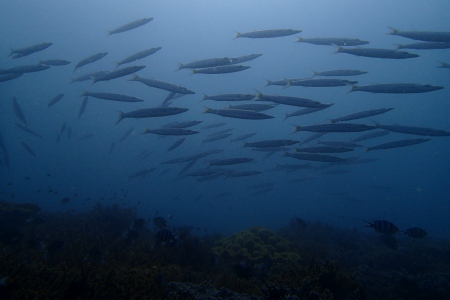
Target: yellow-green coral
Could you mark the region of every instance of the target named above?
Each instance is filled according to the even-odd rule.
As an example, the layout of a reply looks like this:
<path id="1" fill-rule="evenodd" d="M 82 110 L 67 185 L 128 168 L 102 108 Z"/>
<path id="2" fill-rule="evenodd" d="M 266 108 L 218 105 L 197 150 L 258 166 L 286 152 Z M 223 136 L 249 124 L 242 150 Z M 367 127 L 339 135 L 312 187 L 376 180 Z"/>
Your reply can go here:
<path id="1" fill-rule="evenodd" d="M 213 250 L 214 253 L 225 258 L 230 258 L 238 260 L 245 259 L 255 264 L 270 260 L 276 263 L 282 263 L 292 261 L 298 261 L 300 258 L 298 254 L 289 251 L 289 242 L 288 242 L 271 230 L 263 227 L 254 227 L 241 231 L 231 236 L 225 238 L 217 242 Z"/>

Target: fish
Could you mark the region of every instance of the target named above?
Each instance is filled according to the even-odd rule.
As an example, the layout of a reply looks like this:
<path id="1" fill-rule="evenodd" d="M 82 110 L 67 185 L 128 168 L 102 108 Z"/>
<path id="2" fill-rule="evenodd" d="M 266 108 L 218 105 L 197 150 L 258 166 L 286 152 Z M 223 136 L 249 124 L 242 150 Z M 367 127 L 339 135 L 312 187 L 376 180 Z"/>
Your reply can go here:
<path id="1" fill-rule="evenodd" d="M 353 92 L 358 91 L 374 93 L 421 93 L 430 92 L 443 89 L 445 87 L 439 86 L 435 86 L 427 84 L 402 83 L 401 83 L 391 83 L 387 84 L 380 84 L 360 86 L 352 85 L 349 92 Z"/>
<path id="2" fill-rule="evenodd" d="M 95 62 L 101 59 L 107 55 L 109 53 L 107 52 L 99 52 L 99 53 L 92 55 L 83 59 L 76 64 L 74 68 L 74 72 L 79 68 L 80 68 L 88 64 L 94 63 Z"/>
<path id="3" fill-rule="evenodd" d="M 250 68 L 250 66 L 236 65 L 231 65 L 227 66 L 219 66 L 206 68 L 198 69 L 193 69 L 190 74 L 222 74 L 238 72 L 245 70 Z"/>
<path id="4" fill-rule="evenodd" d="M 249 133 L 241 135 L 229 141 L 232 142 L 242 141 L 254 136 L 255 135 L 257 134 L 253 132 L 254 133 Z"/>
<path id="5" fill-rule="evenodd" d="M 21 65 L 23 66 L 18 66 L 6 69 L 0 69 L 0 75 L 9 74 L 20 74 L 37 72 L 45 70 L 50 68 L 50 66 L 44 65 Z"/>
<path id="6" fill-rule="evenodd" d="M 392 235 L 398 232 L 399 232 L 399 230 L 395 224 L 385 220 L 374 220 L 373 223 L 363 220 L 364 221 L 369 225 L 365 227 L 371 227 L 375 229 L 375 231 L 383 234 Z"/>
<path id="7" fill-rule="evenodd" d="M 131 96 L 123 95 L 124 94 L 106 93 L 100 93 L 84 91 L 83 92 L 81 96 L 84 97 L 92 97 L 100 99 L 116 101 L 121 102 L 143 102 L 144 100 Z"/>
<path id="8" fill-rule="evenodd" d="M 96 135 L 94 134 L 86 134 L 84 135 L 77 140 L 80 141 L 92 138 L 92 137 Z"/>
<path id="9" fill-rule="evenodd" d="M 220 166 L 229 165 L 240 164 L 250 162 L 255 160 L 253 158 L 241 157 L 235 157 L 237 158 L 220 159 L 209 162 L 209 166 Z"/>
<path id="10" fill-rule="evenodd" d="M 106 71 L 94 71 L 96 72 L 91 72 L 80 76 L 75 78 L 71 79 L 71 83 L 75 82 L 79 82 L 86 81 L 90 80 L 96 77 L 100 77 L 105 75 L 110 72 Z"/>
<path id="11" fill-rule="evenodd" d="M 396 28 L 389 27 L 391 31 L 390 31 L 389 35 L 395 35 L 400 36 L 411 39 L 423 41 L 434 42 L 450 42 L 450 32 L 443 32 L 421 31 L 403 31 L 395 29 Z"/>
<path id="12" fill-rule="evenodd" d="M 404 140 L 399 140 L 378 145 L 366 148 L 366 151 L 378 150 L 382 150 L 396 148 L 409 146 L 418 144 L 426 142 L 430 140 L 431 139 L 402 139 Z"/>
<path id="13" fill-rule="evenodd" d="M 311 168 L 311 165 L 308 163 L 304 163 L 306 164 L 277 164 L 276 168 L 279 169 L 290 171 L 294 171 Z"/>
<path id="14" fill-rule="evenodd" d="M 235 118 L 242 119 L 254 120 L 271 119 L 275 117 L 268 115 L 262 113 L 245 110 L 233 109 L 213 109 L 205 107 L 205 109 L 204 113 L 209 113 L 219 115 L 225 117 Z"/>
<path id="15" fill-rule="evenodd" d="M 163 126 L 161 127 L 166 128 L 187 128 L 195 126 L 203 122 L 204 121 L 200 121 L 194 120 L 193 121 L 175 122 L 170 123 Z"/>
<path id="16" fill-rule="evenodd" d="M 60 59 L 51 59 L 47 60 L 42 60 L 38 63 L 42 65 L 53 66 L 62 66 L 70 64 L 71 62 L 66 60 Z"/>
<path id="17" fill-rule="evenodd" d="M 202 144 L 209 142 L 212 142 L 224 139 L 232 135 L 231 133 L 225 133 L 221 134 L 215 135 L 208 137 L 202 141 Z"/>
<path id="18" fill-rule="evenodd" d="M 300 145 L 302 145 L 308 143 L 317 139 L 321 137 L 327 133 L 328 132 L 318 132 L 314 134 L 309 137 L 299 144 Z"/>
<path id="19" fill-rule="evenodd" d="M 1 75 L 0 73 L 0 82 L 6 82 L 17 78 L 22 76 L 24 74 L 22 73 L 12 73 L 8 74 L 5 74 Z"/>
<path id="20" fill-rule="evenodd" d="M 171 83 L 153 79 L 139 77 L 138 75 L 134 75 L 133 78 L 129 79 L 129 81 L 137 81 L 142 83 L 150 87 L 161 89 L 179 94 L 194 94 L 196 93 L 184 87 Z"/>
<path id="21" fill-rule="evenodd" d="M 162 229 L 158 231 L 155 236 L 156 242 L 159 244 L 171 243 L 175 243 L 177 240 L 177 235 L 172 232 L 172 231 L 166 229 Z"/>
<path id="22" fill-rule="evenodd" d="M 331 123 L 335 123 L 343 121 L 348 121 L 353 120 L 370 117 L 373 116 L 385 113 L 389 111 L 393 110 L 393 108 L 380 108 L 378 109 L 373 109 L 362 111 L 355 113 L 345 115 L 337 118 L 331 119 L 330 120 Z"/>
<path id="23" fill-rule="evenodd" d="M 328 146 L 337 147 L 346 147 L 350 148 L 363 147 L 360 145 L 352 142 L 336 141 L 318 141 L 318 144 L 323 144 Z"/>
<path id="24" fill-rule="evenodd" d="M 305 38 L 297 37 L 297 38 L 296 42 L 300 42 L 312 44 L 317 45 L 324 45 L 351 46 L 358 46 L 368 44 L 370 43 L 367 41 L 362 40 L 353 38 Z"/>
<path id="25" fill-rule="evenodd" d="M 86 109 L 88 100 L 88 97 L 85 97 L 82 103 L 81 103 L 78 115 L 78 118 L 80 118 L 84 113 Z"/>
<path id="26" fill-rule="evenodd" d="M 40 134 L 28 127 L 18 123 L 15 123 L 16 126 L 29 133 L 38 137 L 41 137 L 42 139 L 42 135 Z"/>
<path id="27" fill-rule="evenodd" d="M 314 71 L 313 76 L 354 76 L 363 75 L 368 73 L 367 71 L 363 71 L 351 69 L 342 69 L 338 70 L 331 70 L 327 71 L 315 72 Z"/>
<path id="28" fill-rule="evenodd" d="M 53 43 L 49 42 L 46 42 L 42 43 L 23 48 L 19 49 L 11 49 L 9 56 L 12 56 L 14 59 L 30 55 L 31 54 L 44 50 L 53 45 Z"/>
<path id="29" fill-rule="evenodd" d="M 177 158 L 161 162 L 163 163 L 161 164 L 177 164 L 192 161 L 190 160 L 195 160 L 208 156 L 212 154 L 215 154 L 223 152 L 225 150 L 219 149 L 212 149 L 200 153 L 188 156 Z"/>
<path id="30" fill-rule="evenodd" d="M 320 132 L 357 132 L 371 130 L 376 129 L 376 127 L 363 124 L 345 123 L 334 123 L 330 124 L 322 124 L 307 126 L 298 126 L 294 125 L 294 133 L 301 131 Z"/>
<path id="31" fill-rule="evenodd" d="M 119 141 L 119 143 L 122 142 L 129 137 L 132 132 L 133 132 L 134 128 L 135 127 L 132 127 L 126 131 Z"/>
<path id="32" fill-rule="evenodd" d="M 413 227 L 409 228 L 402 232 L 406 235 L 413 238 L 423 238 L 427 236 L 428 234 L 426 231 L 420 228 L 416 227 Z"/>
<path id="33" fill-rule="evenodd" d="M 450 68 L 450 63 L 440 62 L 440 64 L 439 68 Z"/>
<path id="34" fill-rule="evenodd" d="M 255 94 L 222 94 L 209 96 L 204 94 L 203 98 L 201 101 L 209 100 L 220 101 L 242 101 L 251 100 L 255 98 Z"/>
<path id="35" fill-rule="evenodd" d="M 315 108 L 325 108 L 330 106 L 329 104 L 325 104 L 317 101 L 304 98 L 295 97 L 287 96 L 273 95 L 269 95 L 263 94 L 257 91 L 257 93 L 254 99 L 256 101 L 267 101 L 274 102 L 274 103 L 287 105 L 300 107 Z"/>
<path id="36" fill-rule="evenodd" d="M 237 105 L 230 105 L 229 104 L 228 109 L 237 109 L 248 110 L 252 111 L 259 112 L 265 111 L 273 108 L 277 106 L 277 104 L 241 104 Z"/>
<path id="37" fill-rule="evenodd" d="M 157 169 L 155 168 L 148 168 L 139 171 L 128 176 L 128 179 L 139 177 L 142 179 L 143 179 L 151 172 Z"/>
<path id="38" fill-rule="evenodd" d="M 199 133 L 199 131 L 197 131 L 181 128 L 166 128 L 150 129 L 146 128 L 143 133 L 144 134 L 151 133 L 159 135 L 174 135 L 178 136 L 183 135 L 190 135 Z"/>
<path id="39" fill-rule="evenodd" d="M 172 107 L 157 107 L 155 108 L 139 109 L 137 110 L 125 113 L 121 111 L 119 111 L 119 117 L 117 122 L 115 123 L 117 124 L 122 120 L 125 118 L 136 118 L 140 119 L 141 118 L 158 117 L 162 117 L 166 116 L 179 114 L 187 111 L 190 110 L 186 108 Z"/>
<path id="40" fill-rule="evenodd" d="M 23 112 L 15 96 L 14 96 L 12 101 L 13 107 L 13 109 L 17 117 L 22 121 L 26 128 L 27 124 L 27 121 Z"/>
<path id="41" fill-rule="evenodd" d="M 177 71 L 181 69 L 196 69 L 207 68 L 226 65 L 233 63 L 233 59 L 226 57 L 222 57 L 224 58 L 212 58 L 193 61 L 185 64 L 179 64 L 179 69 L 178 67 Z"/>
<path id="42" fill-rule="evenodd" d="M 357 81 L 346 80 L 340 79 L 328 79 L 330 78 L 321 79 L 313 78 L 311 79 L 288 80 L 287 79 L 287 83 L 285 87 L 295 86 L 312 87 L 337 87 L 351 85 L 358 83 Z"/>
<path id="43" fill-rule="evenodd" d="M 149 17 L 151 18 L 144 18 L 128 23 L 108 32 L 108 36 L 114 34 L 121 33 L 140 27 L 148 23 L 154 19 L 155 18 Z"/>
<path id="44" fill-rule="evenodd" d="M 343 48 L 338 46 L 336 51 L 333 53 L 345 53 L 357 56 L 374 58 L 395 59 L 402 59 L 415 58 L 421 55 L 411 53 L 404 51 L 376 48 Z"/>
<path id="45" fill-rule="evenodd" d="M 178 140 L 174 143 L 168 148 L 167 152 L 171 151 L 178 147 L 184 142 L 186 138 L 182 138 Z"/>
<path id="46" fill-rule="evenodd" d="M 244 143 L 243 147 L 279 147 L 290 146 L 299 143 L 299 141 L 289 140 L 262 140 L 264 141 L 252 142 L 248 142 Z"/>
<path id="47" fill-rule="evenodd" d="M 141 51 L 130 56 L 116 63 L 116 68 L 124 64 L 136 61 L 147 57 L 154 54 L 163 48 L 161 47 L 155 47 L 157 48 L 152 48 Z"/>
<path id="48" fill-rule="evenodd" d="M 307 114 L 316 112 L 324 109 L 333 105 L 334 105 L 334 103 L 330 103 L 327 107 L 317 108 L 311 108 L 309 107 L 300 109 L 291 113 L 286 114 L 284 119 L 282 120 L 286 120 L 286 119 L 291 117 L 304 115 Z"/>
<path id="49" fill-rule="evenodd" d="M 34 151 L 32 149 L 28 144 L 22 141 L 21 142 L 22 147 L 34 157 L 36 157 L 36 155 Z"/>
<path id="50" fill-rule="evenodd" d="M 257 171 L 234 171 L 229 173 L 228 174 L 227 172 L 226 177 L 242 177 L 253 176 L 261 174 L 263 172 Z"/>
<path id="51" fill-rule="evenodd" d="M 323 162 L 344 162 L 347 160 L 342 158 L 334 156 L 321 154 L 313 153 L 293 153 L 285 152 L 283 157 L 291 157 L 300 160 L 316 161 Z"/>
<path id="52" fill-rule="evenodd" d="M 390 133 L 388 132 L 390 131 L 384 130 L 380 131 L 377 131 L 368 133 L 358 137 L 351 140 L 353 142 L 357 142 L 366 140 L 379 137 L 384 136 Z"/>
<path id="53" fill-rule="evenodd" d="M 51 107 L 52 106 L 61 100 L 64 96 L 64 94 L 58 94 L 58 95 L 51 99 L 48 104 L 47 107 Z"/>
<path id="54" fill-rule="evenodd" d="M 153 220 L 153 224 L 161 229 L 166 227 L 167 226 L 166 221 L 163 217 L 154 217 Z"/>
<path id="55" fill-rule="evenodd" d="M 355 150 L 353 148 L 337 146 L 316 146 L 312 147 L 300 148 L 295 148 L 296 153 L 297 152 L 306 153 L 342 153 L 351 151 Z"/>
<path id="56" fill-rule="evenodd" d="M 450 136 L 450 132 L 444 130 L 436 129 L 421 127 L 410 126 L 394 125 L 388 125 L 376 124 L 375 126 L 378 128 L 390 131 L 399 133 L 416 135 L 425 136 Z"/>
<path id="57" fill-rule="evenodd" d="M 231 62 L 228 64 L 238 64 L 249 61 L 253 60 L 263 55 L 261 54 L 249 54 L 251 55 L 246 55 L 234 58 L 231 58 Z"/>
<path id="58" fill-rule="evenodd" d="M 399 44 L 397 45 L 397 49 L 405 49 L 424 50 L 445 49 L 450 49 L 450 42 L 416 42 L 418 43 L 406 44 Z"/>
<path id="59" fill-rule="evenodd" d="M 236 37 L 235 35 L 234 39 L 239 38 L 271 38 L 288 36 L 296 34 L 302 32 L 301 30 L 291 29 L 270 29 L 268 30 L 263 30 L 248 32 L 244 33 L 236 32 Z"/>
<path id="60" fill-rule="evenodd" d="M 188 176 L 196 177 L 209 176 L 217 174 L 223 175 L 227 170 L 225 169 L 219 169 L 205 168 L 207 169 L 202 169 L 196 170 L 185 174 Z"/>
<path id="61" fill-rule="evenodd" d="M 226 129 L 225 129 L 218 131 L 208 134 L 208 138 L 210 136 L 222 135 L 221 134 L 229 133 L 234 129 L 232 128 L 228 128 Z"/>
<path id="62" fill-rule="evenodd" d="M 145 66 L 129 66 L 131 67 L 126 67 L 112 71 L 102 76 L 93 78 L 93 84 L 100 81 L 108 81 L 114 79 L 115 79 L 129 75 L 133 73 L 135 73 L 145 68 Z"/>

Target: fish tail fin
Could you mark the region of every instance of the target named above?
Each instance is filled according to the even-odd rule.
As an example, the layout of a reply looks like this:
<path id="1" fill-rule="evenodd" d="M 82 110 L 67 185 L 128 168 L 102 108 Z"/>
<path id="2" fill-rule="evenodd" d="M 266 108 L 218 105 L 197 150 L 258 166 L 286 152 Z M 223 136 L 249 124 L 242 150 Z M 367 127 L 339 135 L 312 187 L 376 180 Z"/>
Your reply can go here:
<path id="1" fill-rule="evenodd" d="M 79 96 L 84 97 L 88 97 L 88 92 L 85 90 L 83 90 L 82 94 Z"/>
<path id="2" fill-rule="evenodd" d="M 365 152 L 369 152 L 371 149 L 369 147 L 365 147 L 364 150 Z"/>
<path id="3" fill-rule="evenodd" d="M 241 35 L 241 33 L 236 31 L 235 30 L 236 35 L 233 39 L 239 38 Z"/>
<path id="4" fill-rule="evenodd" d="M 113 34 L 112 31 L 107 31 L 108 36 L 112 35 Z"/>
<path id="5" fill-rule="evenodd" d="M 197 73 L 195 69 L 192 69 L 190 74 L 188 75 L 192 75 L 196 73 Z"/>
<path id="6" fill-rule="evenodd" d="M 291 80 L 284 78 L 285 82 L 286 80 L 286 86 L 285 84 L 284 88 L 287 88 L 291 86 Z"/>
<path id="7" fill-rule="evenodd" d="M 150 129 L 149 128 L 145 128 L 142 134 L 145 134 L 150 132 Z"/>
<path id="8" fill-rule="evenodd" d="M 241 148 L 247 147 L 249 145 L 247 144 L 249 143 L 245 142 L 243 143 Z"/>
<path id="9" fill-rule="evenodd" d="M 204 107 L 205 109 L 206 110 L 202 113 L 208 113 L 211 109 L 212 108 Z"/>
<path id="10" fill-rule="evenodd" d="M 300 37 L 296 36 L 297 40 L 294 42 L 300 42 L 304 39 L 301 37 Z"/>
<path id="11" fill-rule="evenodd" d="M 398 50 L 403 48 L 404 44 L 394 44 L 396 47 L 395 51 L 396 50 Z"/>
<path id="12" fill-rule="evenodd" d="M 182 69 L 183 68 L 183 64 L 179 63 L 178 64 L 178 69 L 175 71 L 178 71 Z"/>
<path id="13" fill-rule="evenodd" d="M 296 125 L 292 124 L 290 125 L 294 126 L 294 130 L 293 133 L 295 133 L 299 131 L 301 131 L 301 126 Z"/>
<path id="14" fill-rule="evenodd" d="M 133 77 L 127 81 L 136 81 L 138 77 L 138 75 L 137 74 L 133 74 Z"/>
<path id="15" fill-rule="evenodd" d="M 255 97 L 251 100 L 255 101 L 260 100 L 262 95 L 262 93 L 255 89 L 256 95 L 255 93 Z"/>
<path id="16" fill-rule="evenodd" d="M 15 52 L 15 50 L 11 48 L 10 47 L 10 52 L 8 56 L 9 57 L 11 57 Z"/>
<path id="17" fill-rule="evenodd" d="M 387 34 L 391 35 L 394 35 L 398 33 L 398 30 L 392 27 L 388 26 L 388 27 L 390 30 L 391 31 Z"/>
<path id="18" fill-rule="evenodd" d="M 335 44 L 331 44 L 335 47 L 335 52 L 332 53 L 334 54 L 342 52 L 343 47 L 342 49 L 342 47 Z"/>
<path id="19" fill-rule="evenodd" d="M 366 225 L 365 227 L 373 227 L 373 224 L 363 219 L 362 218 L 363 221 L 369 224 L 369 226 Z"/>
<path id="20" fill-rule="evenodd" d="M 122 64 L 120 62 L 116 62 L 116 66 L 115 69 L 116 69 Z"/>
<path id="21" fill-rule="evenodd" d="M 203 94 L 203 98 L 200 100 L 201 102 L 207 100 L 207 97 L 209 97 L 205 94 Z"/>
<path id="22" fill-rule="evenodd" d="M 289 115 L 291 114 L 285 114 L 285 116 L 283 120 L 284 121 L 291 116 Z"/>
<path id="23" fill-rule="evenodd" d="M 320 72 L 313 71 L 313 73 L 311 77 L 313 77 L 318 76 L 316 75 Z"/>
<path id="24" fill-rule="evenodd" d="M 118 111 L 119 115 L 119 117 L 116 123 L 117 125 L 122 119 L 123 121 L 124 116 L 124 112 L 120 111 Z"/>
<path id="25" fill-rule="evenodd" d="M 263 79 L 267 82 L 266 83 L 263 87 L 263 88 L 268 86 L 271 85 L 272 82 L 270 80 L 266 79 Z"/>
<path id="26" fill-rule="evenodd" d="M 350 89 L 349 92 L 348 90 L 346 94 L 356 91 L 356 89 L 359 87 L 355 85 L 350 85 Z"/>

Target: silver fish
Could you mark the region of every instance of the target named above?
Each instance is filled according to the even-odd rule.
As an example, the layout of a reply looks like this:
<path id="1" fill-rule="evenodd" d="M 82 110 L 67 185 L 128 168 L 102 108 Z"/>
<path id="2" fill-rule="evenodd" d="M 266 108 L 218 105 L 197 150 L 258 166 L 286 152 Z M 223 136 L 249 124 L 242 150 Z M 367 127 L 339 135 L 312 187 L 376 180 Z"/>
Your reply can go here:
<path id="1" fill-rule="evenodd" d="M 109 53 L 107 52 L 101 52 L 90 56 L 83 59 L 75 65 L 74 72 L 79 68 L 97 61 L 104 57 Z"/>
<path id="2" fill-rule="evenodd" d="M 302 32 L 301 30 L 289 29 L 271 29 L 269 30 L 262 30 L 243 33 L 237 32 L 236 33 L 235 39 L 238 38 L 244 37 L 245 38 L 271 38 L 288 36 L 296 34 Z"/>
<path id="3" fill-rule="evenodd" d="M 378 145 L 366 148 L 366 151 L 379 150 L 389 149 L 403 147 L 414 145 L 429 141 L 431 139 L 405 139 L 403 140 L 399 140 Z"/>
<path id="4" fill-rule="evenodd" d="M 155 107 L 157 108 L 153 108 L 141 109 L 125 113 L 120 111 L 119 112 L 119 118 L 116 124 L 120 122 L 122 119 L 127 118 L 138 118 L 161 117 L 179 114 L 188 111 L 188 109 L 186 108 L 170 107 Z"/>
<path id="5" fill-rule="evenodd" d="M 129 63 L 134 61 L 142 59 L 154 54 L 159 51 L 163 47 L 155 47 L 157 48 L 152 48 L 141 51 L 130 56 L 124 59 L 119 62 L 117 62 L 116 67 L 118 67 L 123 64 Z"/>
<path id="6" fill-rule="evenodd" d="M 80 96 L 85 97 L 92 97 L 100 99 L 116 101 L 123 102 L 143 102 L 144 100 L 131 96 L 123 95 L 124 94 L 104 93 L 97 93 L 93 92 L 83 91 L 82 95 Z"/>
<path id="7" fill-rule="evenodd" d="M 93 84 L 100 81 L 108 81 L 114 79 L 115 79 L 129 75 L 137 72 L 145 68 L 145 66 L 129 66 L 131 67 L 126 67 L 112 71 L 102 76 L 93 78 Z"/>
<path id="8" fill-rule="evenodd" d="M 110 35 L 125 32 L 142 26 L 148 23 L 154 19 L 152 18 L 144 18 L 142 19 L 141 19 L 128 23 L 108 32 L 108 35 Z"/>

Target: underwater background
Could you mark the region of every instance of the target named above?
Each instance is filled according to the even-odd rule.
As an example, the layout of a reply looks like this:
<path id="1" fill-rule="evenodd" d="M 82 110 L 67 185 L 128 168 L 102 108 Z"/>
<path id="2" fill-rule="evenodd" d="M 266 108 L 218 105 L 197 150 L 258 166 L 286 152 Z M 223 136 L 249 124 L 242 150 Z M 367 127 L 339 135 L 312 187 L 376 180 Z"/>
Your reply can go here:
<path id="1" fill-rule="evenodd" d="M 406 59 L 372 58 L 341 53 L 337 45 L 315 45 L 301 40 L 311 38 L 354 38 L 369 42 L 359 47 L 391 49 L 419 41 L 397 35 L 394 31 L 450 32 L 449 5 L 446 1 L 280 1 L 46 1 L 2 1 L 0 5 L 0 79 L 8 77 L 8 69 L 20 66 L 42 65 L 44 60 L 67 60 L 66 64 L 0 81 L 1 115 L 0 183 L 2 264 L 0 293 L 10 298 L 80 298 L 125 297 L 185 299 L 245 298 L 244 294 L 265 299 L 325 299 L 370 299 L 380 297 L 419 299 L 449 295 L 450 184 L 449 47 L 438 49 L 400 49 L 420 56 Z M 267 101 L 203 101 L 204 95 L 261 94 L 304 98 L 334 105 L 313 113 L 289 117 L 285 116 L 303 107 L 280 104 L 262 112 L 268 119 L 231 118 L 220 115 L 229 104 L 275 104 Z M 437 129 L 441 135 L 423 136 L 394 132 L 362 141 L 345 153 L 326 153 L 339 163 L 294 159 L 295 148 L 321 146 L 323 141 L 349 142 L 369 132 L 382 129 L 379 124 Z M 77 77 L 96 71 L 113 72 L 118 62 L 142 50 L 162 47 L 150 56 L 117 67 L 146 66 L 135 74 L 142 78 L 155 79 L 185 87 L 195 93 L 165 101 L 171 92 L 134 81 L 134 72 L 116 79 L 74 81 Z M 346 122 L 370 126 L 374 130 L 359 132 L 330 132 L 315 140 L 302 144 L 316 132 L 302 131 L 302 127 L 320 124 L 340 124 L 328 121 L 348 114 L 380 108 L 393 108 L 386 113 Z M 213 58 L 235 58 L 252 54 L 263 54 L 255 59 L 238 64 L 251 67 L 235 73 L 209 74 L 179 68 L 179 64 Z M 352 85 L 360 86 L 410 83 L 440 87 L 436 91 L 411 93 L 395 92 L 386 93 L 350 92 Z M 118 119 L 120 113 L 159 107 L 164 103 L 188 110 L 175 115 Z M 189 129 L 198 133 L 182 136 L 165 136 L 143 132 L 162 128 L 171 122 L 202 121 Z M 236 34 L 270 29 L 294 29 L 302 32 L 273 38 L 240 38 Z M 145 100 L 141 102 L 120 102 L 89 97 L 83 110 L 84 92 L 123 94 Z M 322 78 L 356 81 L 333 87 L 294 86 L 298 80 Z M 299 143 L 270 151 L 252 148 L 246 143 L 288 139 Z M 430 139 L 416 145 L 375 151 L 372 147 L 397 140 Z M 202 293 L 198 287 L 177 294 L 189 284 L 203 284 L 210 279 L 209 286 L 226 288 L 229 294 Z M 315 72 L 352 69 L 368 72 L 364 75 L 331 77 L 313 76 Z M 134 288 L 150 280 L 152 289 L 109 290 L 110 278 Z M 319 280 L 315 287 L 295 286 L 307 278 L 319 278 L 332 273 L 333 285 Z M 154 19 L 127 32 L 107 33 L 142 18 Z M 46 42 L 52 46 L 20 57 L 20 49 Z M 230 158 L 247 158 L 250 162 L 216 167 L 210 164 Z M 105 51 L 108 55 L 76 69 L 75 65 L 86 58 Z M 408 233 L 407 228 L 420 228 L 428 234 L 424 238 Z M 400 230 L 391 234 L 382 227 L 392 223 Z M 56 274 L 68 275 L 52 285 L 47 285 Z M 107 275 L 94 278 L 87 275 L 94 270 Z M 402 271 L 408 279 L 407 284 L 397 278 Z M 216 141 L 206 140 L 215 134 L 224 136 Z M 41 281 L 24 274 L 39 274 Z M 265 84 L 285 80 L 281 86 Z M 63 98 L 48 105 L 59 94 Z M 106 294 L 93 293 L 101 288 Z M 194 176 L 199 171 L 209 175 Z M 219 273 L 221 280 L 211 280 Z"/>

